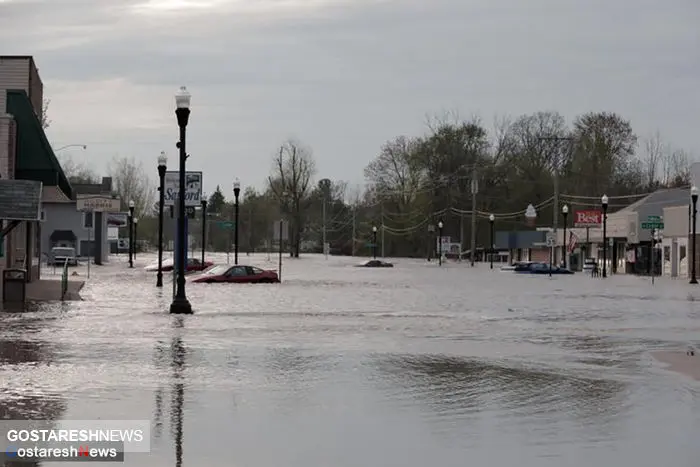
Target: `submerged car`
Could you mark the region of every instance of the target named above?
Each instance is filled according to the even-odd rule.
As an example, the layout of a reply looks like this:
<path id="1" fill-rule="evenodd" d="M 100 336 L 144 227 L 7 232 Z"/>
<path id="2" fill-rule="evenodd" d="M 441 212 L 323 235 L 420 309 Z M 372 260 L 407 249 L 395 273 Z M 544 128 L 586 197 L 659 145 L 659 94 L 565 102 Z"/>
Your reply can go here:
<path id="1" fill-rule="evenodd" d="M 280 282 L 277 272 L 272 270 L 264 270 L 260 268 L 252 266 L 234 265 L 236 266 L 221 265 L 210 268 L 202 273 L 191 277 L 189 281 L 196 283 L 275 283 Z"/>
<path id="2" fill-rule="evenodd" d="M 504 271 L 515 271 L 519 269 L 517 268 L 523 269 L 523 268 L 527 269 L 531 263 L 532 262 L 530 262 L 517 261 L 510 265 L 502 266 L 500 269 Z"/>
<path id="3" fill-rule="evenodd" d="M 355 267 L 359 267 L 382 268 L 393 267 L 393 265 L 394 264 L 379 260 L 374 259 L 376 260 L 370 260 L 357 265 Z"/>
<path id="4" fill-rule="evenodd" d="M 69 247 L 55 247 L 51 249 L 47 262 L 48 265 L 59 266 L 63 266 L 67 262 L 69 266 L 78 266 L 78 261 L 77 254 L 75 248 Z"/>
<path id="5" fill-rule="evenodd" d="M 514 266 L 513 271 L 517 273 L 529 273 L 531 270 L 532 265 L 537 264 L 541 264 L 539 263 L 531 262 L 527 261 L 529 262 L 519 262 L 514 264 Z"/>
<path id="6" fill-rule="evenodd" d="M 203 264 L 198 258 L 188 258 L 187 261 L 186 272 L 201 271 L 205 270 L 209 268 L 215 264 L 213 262 L 205 261 Z M 172 272 L 174 267 L 174 259 L 167 259 L 163 261 L 161 270 L 164 272 Z M 157 263 L 146 266 L 144 269 L 150 272 L 157 271 L 158 267 Z"/>
<path id="7" fill-rule="evenodd" d="M 544 274 L 548 275 L 551 273 L 552 275 L 567 274 L 573 274 L 573 272 L 568 269 L 552 265 L 551 268 L 548 263 L 530 263 L 526 270 L 516 270 L 516 272 L 534 274 Z"/>

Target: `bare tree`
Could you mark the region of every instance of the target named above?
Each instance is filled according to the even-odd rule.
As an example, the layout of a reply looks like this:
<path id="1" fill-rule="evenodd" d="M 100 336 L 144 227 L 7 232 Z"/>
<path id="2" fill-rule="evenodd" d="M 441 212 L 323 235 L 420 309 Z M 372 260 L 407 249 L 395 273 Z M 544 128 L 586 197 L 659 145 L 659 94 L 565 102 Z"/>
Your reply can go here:
<path id="1" fill-rule="evenodd" d="M 42 103 L 42 109 L 40 118 L 40 122 L 42 126 L 43 129 L 45 130 L 50 127 L 51 121 L 49 118 L 48 120 L 48 108 L 51 101 L 47 98 L 45 98 Z"/>
<path id="2" fill-rule="evenodd" d="M 301 243 L 301 233 L 303 229 L 303 221 L 302 210 L 312 189 L 311 180 L 315 172 L 315 162 L 312 155 L 311 149 L 294 140 L 289 140 L 280 147 L 278 154 L 273 159 L 272 174 L 268 177 L 269 187 L 275 198 L 279 201 L 284 213 L 288 215 L 291 222 L 292 234 L 291 244 L 293 248 L 290 252 L 294 257 L 298 257 Z"/>
<path id="3" fill-rule="evenodd" d="M 665 177 L 664 182 L 665 186 L 672 188 L 675 187 L 682 187 L 690 185 L 691 181 L 690 158 L 687 152 L 683 150 L 667 148 L 664 154 L 664 159 Z"/>
<path id="4" fill-rule="evenodd" d="M 659 183 L 659 176 L 662 175 L 664 182 L 667 175 L 667 167 L 661 167 L 664 159 L 665 146 L 658 131 L 644 142 L 645 148 L 644 160 L 642 160 L 644 171 L 645 181 L 649 189 L 654 189 L 658 187 Z"/>
<path id="5" fill-rule="evenodd" d="M 68 156 L 60 158 L 60 165 L 68 181 L 73 184 L 87 184 L 100 183 L 100 178 L 95 171 L 91 167 L 84 163 L 76 162 Z"/>
<path id="6" fill-rule="evenodd" d="M 155 201 L 155 185 L 152 180 L 148 177 L 142 163 L 137 161 L 133 158 L 123 157 L 115 157 L 110 164 L 109 168 L 109 172 L 113 180 L 114 189 L 121 199 L 122 209 L 126 209 L 130 201 L 134 200 L 135 210 L 135 215 L 139 216 L 150 215 Z"/>

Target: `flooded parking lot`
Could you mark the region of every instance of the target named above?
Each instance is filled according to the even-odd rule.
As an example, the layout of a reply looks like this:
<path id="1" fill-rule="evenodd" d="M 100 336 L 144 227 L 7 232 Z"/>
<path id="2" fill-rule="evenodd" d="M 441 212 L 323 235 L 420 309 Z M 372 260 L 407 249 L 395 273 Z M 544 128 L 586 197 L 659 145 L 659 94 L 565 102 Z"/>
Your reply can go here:
<path id="1" fill-rule="evenodd" d="M 30 313 L 4 313 L 0 318 L 0 404 L 4 418 L 103 419 L 152 419 L 153 453 L 127 455 L 126 466 L 409 466 L 520 465 L 524 466 L 657 465 L 696 466 L 700 450 L 696 440 L 700 424 L 697 382 L 666 371 L 648 355 L 652 349 L 681 348 L 700 339 L 700 290 L 682 281 L 659 281 L 652 287 L 644 278 L 617 276 L 604 281 L 586 276 L 528 276 L 454 263 L 442 267 L 419 260 L 398 259 L 393 269 L 354 268 L 357 259 L 311 256 L 285 261 L 282 285 L 188 284 L 187 294 L 196 312 L 191 316 L 168 315 L 172 286 L 155 289 L 155 274 L 142 270 L 156 256 L 139 256 L 133 270 L 122 256 L 103 267 L 94 267 L 82 294 L 86 301 L 43 305 Z M 241 255 L 241 263 L 276 269 L 276 257 Z M 226 262 L 226 255 L 216 255 L 216 262 Z"/>

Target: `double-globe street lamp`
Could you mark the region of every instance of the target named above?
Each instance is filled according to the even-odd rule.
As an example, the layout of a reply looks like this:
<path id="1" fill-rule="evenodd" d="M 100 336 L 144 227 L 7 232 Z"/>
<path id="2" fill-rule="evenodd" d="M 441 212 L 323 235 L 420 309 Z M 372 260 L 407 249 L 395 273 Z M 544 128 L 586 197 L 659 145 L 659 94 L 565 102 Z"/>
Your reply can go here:
<path id="1" fill-rule="evenodd" d="M 240 186 L 240 182 L 238 178 L 236 178 L 233 183 L 234 201 L 234 264 L 238 266 L 239 237 L 239 206 Z"/>
<path id="2" fill-rule="evenodd" d="M 603 195 L 601 199 L 603 223 L 603 256 L 602 275 L 603 279 L 607 277 L 606 267 L 607 263 L 607 216 L 608 204 L 609 200 L 607 195 Z"/>
<path id="3" fill-rule="evenodd" d="M 162 271 L 163 251 L 163 234 L 164 212 L 164 180 L 167 167 L 167 157 L 164 151 L 161 152 L 158 158 L 159 192 L 158 230 L 158 263 L 157 280 L 156 287 L 163 287 L 163 275 Z"/>
<path id="4" fill-rule="evenodd" d="M 192 307 L 186 296 L 185 287 L 185 261 L 187 245 L 185 235 L 185 217 L 186 213 L 185 198 L 184 194 L 186 190 L 186 129 L 190 113 L 190 108 L 191 96 L 183 85 L 175 95 L 176 109 L 176 114 L 179 130 L 179 140 L 176 145 L 179 150 L 179 171 L 177 243 L 177 282 L 176 293 L 170 307 L 170 313 L 177 314 L 192 314 Z"/>
<path id="5" fill-rule="evenodd" d="M 129 267 L 133 268 L 134 241 L 134 214 L 135 204 L 133 200 L 129 200 L 129 220 L 128 224 L 129 234 Z"/>
<path id="6" fill-rule="evenodd" d="M 439 237 L 438 244 L 439 264 L 439 266 L 442 266 L 442 237 L 443 225 L 444 225 L 442 221 L 439 221 L 437 225 L 438 227 L 438 239 Z"/>
<path id="7" fill-rule="evenodd" d="M 373 259 L 376 259 L 377 247 L 377 232 L 378 230 L 376 226 L 373 226 L 372 230 L 373 232 L 373 240 L 372 244 L 373 252 Z"/>
<path id="8" fill-rule="evenodd" d="M 564 221 L 563 235 L 564 261 L 564 268 L 568 268 L 569 259 L 569 255 L 567 241 L 567 222 L 569 210 L 568 206 L 565 204 L 562 208 L 563 221 Z"/>
<path id="9" fill-rule="evenodd" d="M 692 258 L 691 277 L 690 284 L 698 284 L 696 273 L 697 258 L 696 247 L 696 241 L 697 211 L 698 193 L 698 189 L 696 186 L 692 186 L 691 189 L 692 213 Z"/>
<path id="10" fill-rule="evenodd" d="M 490 229 L 490 246 L 489 250 L 490 254 L 490 269 L 493 269 L 493 265 L 494 243 L 494 231 L 495 217 L 494 213 L 489 215 Z"/>

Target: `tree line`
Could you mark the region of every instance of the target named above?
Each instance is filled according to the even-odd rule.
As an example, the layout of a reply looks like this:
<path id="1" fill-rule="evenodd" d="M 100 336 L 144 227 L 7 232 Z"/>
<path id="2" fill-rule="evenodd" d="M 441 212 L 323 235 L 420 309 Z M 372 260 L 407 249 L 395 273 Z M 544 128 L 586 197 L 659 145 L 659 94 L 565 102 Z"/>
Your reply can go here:
<path id="1" fill-rule="evenodd" d="M 318 177 L 312 149 L 300 141 L 288 140 L 273 152 L 270 173 L 262 190 L 245 186 L 240 200 L 239 251 L 261 251 L 271 246 L 273 221 L 283 218 L 289 223 L 289 254 L 297 257 L 303 250 L 321 251 L 324 234 L 332 252 L 342 254 L 370 254 L 374 226 L 387 256 L 425 256 L 435 249 L 435 224 L 444 222 L 443 234 L 458 240 L 471 238 L 472 214 L 477 218 L 475 233 L 478 245 L 489 244 L 488 215 L 494 213 L 498 230 L 526 229 L 524 211 L 529 204 L 538 207 L 538 226 L 553 225 L 553 195 L 558 192 L 561 206 L 567 201 L 572 209 L 597 208 L 604 193 L 610 197 L 613 211 L 656 189 L 689 185 L 691 155 L 664 142 L 658 133 L 640 141 L 629 121 L 615 113 L 593 112 L 577 116 L 570 126 L 558 112 L 546 111 L 510 118 L 496 118 L 490 129 L 478 118 L 463 120 L 452 114 L 428 120 L 424 136 L 398 135 L 384 143 L 364 170 L 365 185 L 354 189 L 347 181 Z M 157 223 L 149 221 L 157 214 L 155 183 L 136 159 L 115 159 L 109 167 L 116 191 L 123 200 L 134 199 L 139 215 L 147 222 L 139 224 L 139 236 L 156 245 Z M 234 219 L 232 194 L 217 187 L 208 200 L 208 248 L 221 251 L 231 247 L 232 235 L 217 221 Z M 97 180 L 92 170 L 63 160 L 64 170 L 72 181 Z"/>

